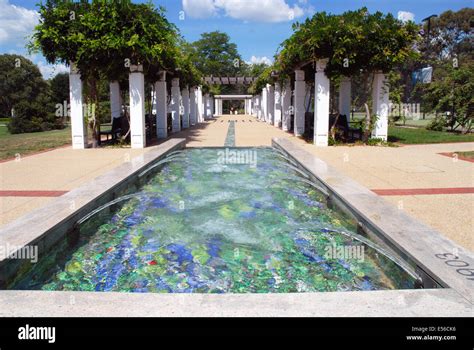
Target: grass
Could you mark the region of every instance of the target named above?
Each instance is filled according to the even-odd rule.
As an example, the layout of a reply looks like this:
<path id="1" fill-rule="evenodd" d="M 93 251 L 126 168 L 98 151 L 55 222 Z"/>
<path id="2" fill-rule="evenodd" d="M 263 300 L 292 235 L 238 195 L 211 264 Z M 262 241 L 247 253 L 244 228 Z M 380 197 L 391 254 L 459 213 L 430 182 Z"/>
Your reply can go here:
<path id="1" fill-rule="evenodd" d="M 0 126 L 0 159 L 14 158 L 17 153 L 23 156 L 32 153 L 65 145 L 71 143 L 71 133 L 70 128 L 35 133 L 15 134 L 10 134 L 6 126 Z"/>
<path id="2" fill-rule="evenodd" d="M 466 142 L 474 142 L 474 134 L 467 134 L 465 135 L 451 132 L 439 131 L 433 131 L 422 128 L 404 128 L 394 126 L 396 127 L 389 127 L 388 136 L 388 142 L 395 142 L 405 144 L 414 144 L 437 143 Z"/>
<path id="3" fill-rule="evenodd" d="M 432 121 L 430 119 L 426 119 L 412 120 L 407 119 L 404 125 L 402 120 L 396 122 L 397 127 L 398 126 L 425 127 Z"/>

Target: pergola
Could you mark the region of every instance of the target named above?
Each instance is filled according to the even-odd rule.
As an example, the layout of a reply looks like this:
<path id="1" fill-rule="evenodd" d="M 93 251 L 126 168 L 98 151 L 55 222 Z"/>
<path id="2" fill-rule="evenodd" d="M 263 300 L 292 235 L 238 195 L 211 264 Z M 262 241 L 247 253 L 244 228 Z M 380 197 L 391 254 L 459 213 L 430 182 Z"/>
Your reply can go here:
<path id="1" fill-rule="evenodd" d="M 208 76 L 204 78 L 205 83 L 209 85 L 234 85 L 238 84 L 243 85 L 249 85 L 253 83 L 257 78 L 253 77 L 248 77 L 240 76 L 236 77 L 222 76 L 223 77 L 217 76 Z"/>
<path id="2" fill-rule="evenodd" d="M 159 140 L 168 137 L 168 113 L 171 113 L 171 132 L 174 133 L 202 122 L 211 117 L 222 114 L 223 100 L 244 100 L 245 114 L 251 114 L 252 101 L 252 95 L 218 95 L 214 96 L 209 93 L 203 93 L 202 86 L 180 86 L 180 79 L 170 76 L 171 72 L 161 71 L 157 81 L 153 84 L 152 95 L 152 105 L 156 120 L 156 135 Z M 145 115 L 145 79 L 142 65 L 131 65 L 129 76 L 130 126 L 131 148 L 146 148 Z M 87 140 L 87 128 L 84 121 L 85 111 L 83 97 L 83 83 L 80 74 L 73 64 L 71 64 L 70 77 L 71 123 L 73 148 L 80 149 L 88 147 Z M 110 93 L 111 118 L 121 118 L 123 102 L 121 96 L 119 81 L 110 81 Z M 209 85 L 218 84 L 251 84 L 255 78 L 251 77 L 205 77 L 205 83 Z M 168 84 L 172 86 L 168 94 Z"/>
<path id="3" fill-rule="evenodd" d="M 253 95 L 216 95 L 214 96 L 215 104 L 215 114 L 218 115 L 222 115 L 223 113 L 223 101 L 228 100 L 243 100 L 244 102 L 244 112 L 247 116 L 247 114 L 251 114 L 251 102 Z"/>
<path id="4" fill-rule="evenodd" d="M 205 83 L 209 85 L 250 85 L 257 79 L 256 77 L 234 76 L 208 76 L 204 78 Z M 215 103 L 214 109 L 216 115 L 222 115 L 223 111 L 223 101 L 228 100 L 244 100 L 244 108 L 245 114 L 251 114 L 251 103 L 252 95 L 214 95 Z"/>
<path id="5" fill-rule="evenodd" d="M 372 138 L 387 140 L 388 128 L 388 119 L 390 108 L 388 79 L 387 75 L 396 65 L 403 64 L 407 58 L 416 56 L 414 45 L 419 35 L 417 27 L 414 23 L 409 21 L 405 23 L 397 19 L 391 14 L 376 13 L 370 14 L 367 8 L 362 8 L 356 11 L 350 11 L 337 15 L 320 12 L 294 28 L 293 36 L 284 41 L 272 67 L 264 71 L 257 80 L 252 89 L 256 95 L 252 100 L 252 115 L 287 131 L 291 129 L 291 119 L 293 115 L 293 128 L 295 136 L 302 136 L 310 123 L 305 118 L 310 111 L 311 103 L 305 103 L 307 92 L 314 88 L 314 128 L 313 141 L 316 146 L 327 146 L 329 139 L 330 104 L 331 82 L 339 84 L 338 99 L 338 113 L 349 118 L 351 109 L 351 86 L 354 76 L 362 77 L 363 87 L 371 91 L 372 108 L 367 107 L 367 115 L 364 135 L 364 139 L 370 131 Z"/>
<path id="6" fill-rule="evenodd" d="M 174 133 L 202 122 L 214 115 L 214 106 L 213 97 L 208 93 L 203 93 L 201 86 L 180 86 L 180 79 L 172 76 L 171 80 L 167 76 L 171 72 L 160 71 L 158 79 L 153 85 L 152 94 L 152 100 L 153 110 L 156 114 L 156 135 L 159 140 L 168 137 L 168 113 L 170 113 L 172 121 L 171 132 Z M 142 65 L 131 65 L 129 74 L 130 126 L 131 148 L 146 148 L 145 111 L 145 78 Z M 83 149 L 88 147 L 87 136 L 87 129 L 84 118 L 87 112 L 83 98 L 83 83 L 80 73 L 72 63 L 69 77 L 70 87 L 72 143 L 74 149 Z M 110 94 L 111 118 L 118 118 L 122 117 L 122 110 L 123 102 L 121 96 L 120 85 L 118 81 L 110 81 Z M 172 81 L 169 95 L 168 91 L 168 79 Z"/>
<path id="7" fill-rule="evenodd" d="M 295 136 L 302 136 L 305 132 L 305 100 L 308 84 L 303 67 L 311 63 L 306 63 L 294 70 L 294 76 L 282 83 L 278 82 L 269 83 L 262 89 L 260 94 L 254 96 L 251 101 L 251 114 L 261 120 L 287 131 L 291 130 L 291 116 L 294 120 L 293 130 Z M 316 146 L 328 146 L 329 134 L 330 94 L 330 80 L 325 71 L 329 59 L 320 59 L 315 62 L 314 85 L 314 130 L 313 141 Z M 380 71 L 375 71 L 373 80 L 372 93 L 373 113 L 378 116 L 371 137 L 387 140 L 388 128 L 389 94 L 386 75 Z M 339 87 L 339 113 L 349 119 L 351 111 L 351 77 L 342 77 Z"/>

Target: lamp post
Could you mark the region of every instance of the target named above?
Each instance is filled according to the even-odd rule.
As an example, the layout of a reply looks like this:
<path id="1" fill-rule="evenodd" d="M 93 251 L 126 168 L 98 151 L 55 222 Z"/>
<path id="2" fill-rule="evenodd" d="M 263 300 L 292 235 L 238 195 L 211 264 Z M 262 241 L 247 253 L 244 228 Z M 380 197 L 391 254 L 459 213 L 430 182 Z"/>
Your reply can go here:
<path id="1" fill-rule="evenodd" d="M 426 47 L 428 47 L 429 43 L 429 39 L 431 27 L 431 19 L 439 16 L 435 15 L 437 14 L 433 14 L 423 19 L 422 22 L 427 22 L 427 32 L 425 38 L 426 36 Z M 425 113 L 423 110 L 423 119 L 425 119 Z"/>
<path id="2" fill-rule="evenodd" d="M 457 62 L 457 58 L 456 56 L 453 60 L 453 85 L 452 98 L 453 98 L 452 102 L 451 129 L 454 129 L 455 123 L 455 88 L 456 80 L 455 82 L 456 76 L 456 72 L 455 72 L 458 67 Z M 454 64 L 454 60 L 456 60 L 456 64 Z"/>
<path id="3" fill-rule="evenodd" d="M 422 22 L 427 22 L 427 38 L 429 37 L 431 26 L 431 19 L 437 17 L 439 17 L 435 14 L 432 15 L 423 19 Z"/>

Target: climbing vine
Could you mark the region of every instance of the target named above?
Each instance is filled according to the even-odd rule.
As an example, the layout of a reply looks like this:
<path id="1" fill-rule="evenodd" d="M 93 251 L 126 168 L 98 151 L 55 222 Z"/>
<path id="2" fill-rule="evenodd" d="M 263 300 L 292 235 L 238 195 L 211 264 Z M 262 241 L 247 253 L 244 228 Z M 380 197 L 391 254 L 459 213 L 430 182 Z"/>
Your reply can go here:
<path id="1" fill-rule="evenodd" d="M 275 63 L 271 69 L 278 72 L 280 79 L 289 78 L 295 70 L 323 58 L 329 58 L 326 70 L 329 77 L 344 75 L 348 76 L 363 71 L 378 71 L 388 72 L 393 67 L 410 57 L 415 58 L 417 55 L 413 47 L 418 38 L 419 27 L 412 22 L 403 23 L 391 15 L 378 12 L 371 15 L 365 7 L 356 11 L 349 11 L 336 15 L 320 12 L 300 23 L 293 24 L 293 35 L 282 43 L 280 50 L 275 57 Z M 260 86 L 269 81 L 268 74 L 264 73 L 259 79 Z"/>

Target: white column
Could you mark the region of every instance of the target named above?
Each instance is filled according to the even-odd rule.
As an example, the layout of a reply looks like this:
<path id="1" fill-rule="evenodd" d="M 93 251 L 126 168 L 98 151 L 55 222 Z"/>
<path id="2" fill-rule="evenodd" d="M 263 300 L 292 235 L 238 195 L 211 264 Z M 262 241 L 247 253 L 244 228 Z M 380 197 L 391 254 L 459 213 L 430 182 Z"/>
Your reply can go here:
<path id="1" fill-rule="evenodd" d="M 70 101 L 71 126 L 72 140 L 72 145 L 73 149 L 83 149 L 87 147 L 87 130 L 86 126 L 84 122 L 83 107 L 82 92 L 82 82 L 81 77 L 75 66 L 71 63 L 69 79 Z"/>
<path id="2" fill-rule="evenodd" d="M 275 83 L 274 92 L 274 126 L 279 127 L 282 121 L 281 91 L 281 88 L 279 83 Z"/>
<path id="3" fill-rule="evenodd" d="M 377 121 L 374 128 L 372 132 L 372 138 L 380 138 L 386 141 L 388 133 L 388 122 L 389 100 L 389 88 L 387 82 L 386 76 L 381 72 L 376 72 L 374 78 L 372 89 L 372 94 L 373 104 L 372 113 L 377 117 Z"/>
<path id="4" fill-rule="evenodd" d="M 203 99 L 203 120 L 206 120 L 208 117 L 208 106 L 209 94 L 204 94 Z"/>
<path id="5" fill-rule="evenodd" d="M 262 120 L 267 121 L 268 110 L 267 108 L 268 106 L 267 99 L 268 92 L 265 86 L 262 90 L 262 100 L 261 104 L 262 108 Z"/>
<path id="6" fill-rule="evenodd" d="M 262 95 L 258 95 L 256 98 L 256 105 L 257 115 L 257 119 L 261 120 L 262 118 L 263 111 L 262 110 Z"/>
<path id="7" fill-rule="evenodd" d="M 204 94 L 202 98 L 203 109 L 203 113 L 202 116 L 204 122 L 207 118 L 207 94 Z"/>
<path id="8" fill-rule="evenodd" d="M 190 92 L 190 125 L 192 126 L 196 124 L 197 122 L 197 102 L 196 87 L 191 87 Z"/>
<path id="9" fill-rule="evenodd" d="M 209 102 L 210 116 L 211 118 L 214 117 L 215 113 L 214 106 L 215 108 L 214 102 L 214 98 L 211 94 Z"/>
<path id="10" fill-rule="evenodd" d="M 167 126 L 168 128 L 167 119 L 167 95 L 166 72 L 161 70 L 159 73 L 159 80 L 155 84 L 155 89 L 156 107 L 155 105 L 156 113 L 156 133 L 158 139 L 162 139 L 167 137 Z"/>
<path id="11" fill-rule="evenodd" d="M 274 125 L 274 89 L 273 85 L 267 84 L 267 123 Z"/>
<path id="12" fill-rule="evenodd" d="M 214 109 L 215 115 L 219 115 L 220 114 L 219 111 L 219 99 L 215 98 L 214 101 Z"/>
<path id="13" fill-rule="evenodd" d="M 327 65 L 328 59 L 323 59 L 316 62 L 315 85 L 315 91 L 314 122 L 314 137 L 313 135 L 314 144 L 321 147 L 328 146 L 329 111 L 330 95 L 330 81 L 324 71 Z"/>
<path id="14" fill-rule="evenodd" d="M 152 110 L 151 113 L 156 115 L 156 91 L 154 85 L 155 84 L 152 84 L 151 97 Z"/>
<path id="15" fill-rule="evenodd" d="M 183 128 L 189 128 L 190 124 L 190 101 L 189 90 L 187 86 L 186 88 L 182 90 L 181 94 L 183 103 L 183 109 L 184 107 L 183 114 Z"/>
<path id="16" fill-rule="evenodd" d="M 110 91 L 110 101 L 111 117 L 114 118 L 118 118 L 121 116 L 122 108 L 122 101 L 120 91 L 120 86 L 118 81 L 113 81 L 109 83 Z"/>
<path id="17" fill-rule="evenodd" d="M 132 148 L 144 148 L 146 145 L 145 122 L 145 95 L 144 82 L 143 65 L 132 65 L 130 68 L 131 72 L 129 76 L 130 111 L 130 123 L 131 145 Z"/>
<path id="18" fill-rule="evenodd" d="M 304 104 L 305 98 L 305 86 L 306 88 L 305 79 L 305 74 L 303 70 L 295 70 L 295 81 L 294 104 L 294 132 L 295 136 L 300 136 L 304 134 L 305 128 L 305 108 Z"/>
<path id="19" fill-rule="evenodd" d="M 291 104 L 291 96 L 292 94 L 291 85 L 289 81 L 287 81 L 283 86 L 281 99 L 282 119 L 282 130 L 285 131 L 289 131 L 291 126 L 291 113 L 292 109 Z"/>
<path id="20" fill-rule="evenodd" d="M 339 102 L 338 100 L 339 108 L 339 113 L 346 116 L 348 122 L 350 121 L 351 111 L 351 79 L 348 77 L 343 77 L 340 84 L 339 91 Z"/>
<path id="21" fill-rule="evenodd" d="M 179 132 L 181 129 L 180 112 L 180 95 L 179 78 L 172 79 L 171 95 L 171 99 L 170 108 L 172 116 L 172 132 Z"/>
<path id="22" fill-rule="evenodd" d="M 203 101 L 202 88 L 200 85 L 197 89 L 197 123 L 201 123 L 203 120 L 203 112 L 204 114 Z"/>
<path id="23" fill-rule="evenodd" d="M 204 115 L 205 119 L 208 119 L 212 117 L 212 98 L 208 92 L 206 95 L 205 93 L 205 113 Z"/>

